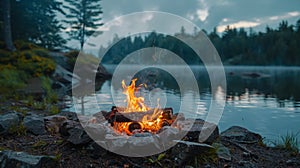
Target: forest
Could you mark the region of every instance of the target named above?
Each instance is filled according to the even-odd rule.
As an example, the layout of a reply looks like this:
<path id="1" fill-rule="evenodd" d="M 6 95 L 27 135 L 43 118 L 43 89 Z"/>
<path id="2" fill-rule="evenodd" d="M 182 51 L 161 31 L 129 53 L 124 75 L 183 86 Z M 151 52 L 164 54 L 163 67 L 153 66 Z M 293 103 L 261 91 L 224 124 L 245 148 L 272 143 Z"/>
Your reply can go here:
<path id="1" fill-rule="evenodd" d="M 53 52 L 64 52 L 72 50 L 81 50 L 85 42 L 94 32 L 102 33 L 96 29 L 103 25 L 102 18 L 102 9 L 99 3 L 94 0 L 87 0 L 85 5 L 72 0 L 66 0 L 65 4 L 59 1 L 38 0 L 26 1 L 6 1 L 5 8 L 0 8 L 0 25 L 2 32 L 0 35 L 0 47 L 1 45 L 0 57 L 10 56 L 12 54 L 7 51 L 15 51 L 15 49 L 22 48 L 21 44 L 28 43 L 32 44 Z M 267 26 L 263 32 L 256 32 L 253 27 L 249 29 L 241 28 L 227 27 L 225 31 L 221 33 L 217 32 L 216 28 L 210 32 L 206 30 L 202 30 L 209 38 L 217 50 L 222 60 L 225 65 L 256 65 L 289 66 L 296 66 L 300 65 L 300 18 L 296 23 L 290 24 L 286 21 L 281 21 L 275 29 Z M 164 48 L 173 52 L 180 56 L 189 64 L 201 64 L 201 61 L 189 47 L 181 41 L 177 40 L 176 36 L 182 36 L 188 38 L 196 38 L 200 32 L 194 32 L 194 34 L 187 34 L 183 28 L 176 34 L 167 36 L 153 32 L 143 37 L 133 37 L 118 38 L 117 34 L 111 38 L 112 42 L 118 41 L 105 55 L 101 63 L 112 64 L 117 64 L 130 53 L 139 49 L 153 46 Z M 69 40 L 78 41 L 78 46 L 69 43 Z M 10 14 L 10 18 L 5 17 L 8 11 Z M 58 19 L 58 16 L 65 19 Z M 5 64 L 5 60 L 1 62 Z"/>
<path id="2" fill-rule="evenodd" d="M 28 168 L 51 167 L 125 167 L 213 167 L 300 167 L 299 123 L 300 105 L 299 70 L 300 62 L 300 17 L 295 24 L 285 21 L 288 17 L 278 18 L 278 26 L 274 27 L 267 26 L 264 31 L 258 32 L 255 27 L 248 29 L 228 26 L 223 33 L 217 32 L 217 24 L 215 29 L 196 31 L 190 34 L 179 24 L 177 33 L 168 35 L 152 32 L 125 37 L 114 33 L 106 39 L 110 48 L 98 47 L 99 53 L 89 53 L 83 49 L 87 40 L 95 34 L 104 37 L 102 26 L 109 23 L 103 16 L 114 15 L 109 6 L 118 10 L 140 4 L 130 0 L 125 6 L 121 0 L 116 4 L 111 0 L 102 1 L 98 0 L 0 0 L 0 168 L 24 167 Z M 135 52 L 146 48 L 162 48 L 178 55 L 189 65 L 196 65 L 191 76 L 187 75 L 186 66 L 167 66 L 175 69 L 174 73 L 154 67 L 142 69 L 134 75 L 124 70 L 125 75 L 111 74 L 107 66 L 101 64 L 118 64 L 126 57 Z M 180 40 L 185 38 L 200 46 L 203 35 L 215 46 L 225 66 L 226 78 L 219 78 L 215 71 L 207 73 L 200 58 L 187 44 Z M 196 9 L 197 14 L 207 15 L 201 21 L 205 20 L 210 11 L 205 0 L 200 1 L 207 10 Z M 164 58 L 168 65 L 175 63 L 171 56 L 165 53 Z M 169 6 L 176 5 L 173 0 L 160 1 L 159 7 L 165 3 Z M 299 17 L 300 12 L 293 12 L 287 16 Z M 149 101 L 156 108 L 144 108 Z M 251 1 L 256 10 L 260 2 Z M 139 10 L 154 10 L 144 1 L 147 8 Z M 267 7 L 277 10 L 272 8 L 275 3 L 269 2 Z M 137 66 L 129 65 L 127 69 L 134 70 Z M 267 139 L 271 136 L 281 135 L 276 139 Z M 124 82 L 115 82 L 119 76 Z M 127 107 L 118 103 L 127 101 Z M 186 12 L 185 4 L 179 7 Z M 267 66 L 292 66 L 290 67 L 269 67 Z M 277 1 L 280 5 L 289 3 Z M 232 66 L 230 65 L 252 65 L 250 66 Z M 139 56 L 133 63 L 140 61 Z M 247 9 L 249 4 L 243 1 Z M 98 57 L 103 57 L 100 63 Z M 288 131 L 284 137 L 283 131 Z M 180 9 L 174 6 L 175 11 Z M 277 12 L 278 16 L 283 13 Z"/>
<path id="3" fill-rule="evenodd" d="M 300 65 L 300 59 L 299 55 L 300 51 L 300 21 L 299 19 L 295 25 L 289 25 L 287 21 L 283 21 L 274 29 L 267 26 L 265 32 L 255 32 L 251 27 L 248 31 L 243 28 L 238 29 L 229 27 L 229 25 L 221 35 L 217 33 L 216 28 L 208 34 L 206 30 L 202 30 L 209 38 L 217 50 L 222 60 L 225 65 L 261 65 L 284 66 L 296 66 Z M 108 64 L 117 64 L 129 54 L 141 48 L 154 47 L 160 47 L 171 51 L 183 58 L 188 64 L 201 64 L 201 60 L 195 55 L 196 53 L 188 46 L 176 38 L 178 36 L 197 39 L 200 34 L 199 32 L 192 34 L 187 34 L 184 29 L 184 26 L 179 32 L 173 36 L 159 34 L 155 32 L 150 33 L 144 37 L 138 36 L 119 39 L 117 35 L 115 36 L 113 41 L 117 41 L 117 43 L 112 46 L 105 55 L 102 61 Z"/>

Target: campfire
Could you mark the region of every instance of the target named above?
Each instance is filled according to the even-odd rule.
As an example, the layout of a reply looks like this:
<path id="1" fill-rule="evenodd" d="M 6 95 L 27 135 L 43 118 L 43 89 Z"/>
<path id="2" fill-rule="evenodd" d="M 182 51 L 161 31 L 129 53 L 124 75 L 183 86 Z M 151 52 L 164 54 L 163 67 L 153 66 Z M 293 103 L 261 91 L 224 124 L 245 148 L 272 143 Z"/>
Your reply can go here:
<path id="1" fill-rule="evenodd" d="M 146 105 L 144 101 L 145 101 L 144 97 L 137 97 L 136 94 L 138 93 L 141 86 L 147 86 L 143 84 L 136 87 L 136 83 L 137 79 L 133 79 L 130 85 L 126 87 L 125 80 L 122 81 L 123 92 L 126 96 L 126 100 L 127 106 L 125 107 L 119 107 L 113 106 L 107 117 L 106 117 L 108 121 L 114 129 L 116 131 L 120 133 L 125 133 L 128 135 L 132 135 L 136 133 L 142 133 L 146 132 L 153 133 L 157 133 L 162 127 L 166 126 L 170 126 L 174 121 L 173 112 L 172 108 L 160 108 L 159 99 L 157 101 L 157 105 L 155 108 L 151 108 Z"/>
<path id="2" fill-rule="evenodd" d="M 185 118 L 184 113 L 179 112 L 173 114 L 173 108 L 162 108 L 159 104 L 159 99 L 157 100 L 157 104 L 152 107 L 148 106 L 145 102 L 149 102 L 143 97 L 138 95 L 140 90 L 143 85 L 136 85 L 137 79 L 133 79 L 128 86 L 122 81 L 123 92 L 126 96 L 125 100 L 127 104 L 120 106 L 113 106 L 110 111 L 101 111 L 94 114 L 92 118 L 89 116 L 80 116 L 81 124 L 87 132 L 89 136 L 93 139 L 100 145 L 111 151 L 125 156 L 142 157 L 160 153 L 169 149 L 180 142 L 184 147 L 199 142 L 211 143 L 218 135 L 218 129 L 215 124 L 209 123 L 201 119 Z M 80 132 L 75 135 L 82 136 Z M 190 142 L 184 142 L 181 140 L 188 141 Z M 202 131 L 204 133 L 200 136 Z M 210 135 L 207 138 L 206 135 Z"/>

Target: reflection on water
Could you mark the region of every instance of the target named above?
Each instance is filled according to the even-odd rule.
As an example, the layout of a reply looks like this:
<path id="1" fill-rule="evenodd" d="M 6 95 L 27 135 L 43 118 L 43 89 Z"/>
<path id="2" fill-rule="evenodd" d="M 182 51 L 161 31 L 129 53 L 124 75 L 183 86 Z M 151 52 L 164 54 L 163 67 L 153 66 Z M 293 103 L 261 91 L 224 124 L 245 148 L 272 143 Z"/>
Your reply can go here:
<path id="1" fill-rule="evenodd" d="M 197 81 L 200 93 L 200 98 L 195 98 L 195 94 L 190 88 L 183 88 L 180 90 L 176 80 L 168 73 L 155 69 L 143 71 L 131 76 L 124 72 L 124 79 L 139 78 L 138 83 L 145 83 L 149 86 L 148 90 L 144 89 L 142 93 L 145 98 L 148 105 L 155 104 L 151 100 L 156 100 L 156 96 L 162 99 L 161 105 L 168 107 L 172 107 L 176 113 L 181 109 L 188 116 L 192 116 L 195 105 L 197 116 L 205 119 L 209 110 L 211 101 L 217 101 L 222 98 L 226 97 L 226 102 L 224 110 L 219 126 L 222 131 L 234 125 L 239 125 L 261 134 L 268 139 L 275 139 L 280 135 L 284 135 L 289 131 L 296 133 L 300 131 L 298 127 L 300 119 L 300 68 L 290 67 L 292 68 L 264 67 L 226 67 L 225 69 L 227 80 L 227 93 L 225 97 L 224 88 L 219 87 L 216 91 L 211 91 L 209 78 L 204 67 L 191 67 Z M 114 84 L 110 81 L 106 81 L 96 93 L 96 95 L 90 96 L 86 96 L 84 100 L 86 102 L 85 106 L 87 115 L 99 112 L 99 110 L 110 110 L 113 101 L 118 105 L 125 104 L 125 95 L 122 94 L 121 84 Z M 181 100 L 188 100 L 193 106 L 189 104 L 181 104 Z M 188 84 L 189 80 L 184 74 L 180 75 Z M 179 74 L 182 72 L 182 67 L 175 67 Z M 135 68 L 129 65 L 128 69 Z M 112 71 L 112 67 L 107 68 Z"/>

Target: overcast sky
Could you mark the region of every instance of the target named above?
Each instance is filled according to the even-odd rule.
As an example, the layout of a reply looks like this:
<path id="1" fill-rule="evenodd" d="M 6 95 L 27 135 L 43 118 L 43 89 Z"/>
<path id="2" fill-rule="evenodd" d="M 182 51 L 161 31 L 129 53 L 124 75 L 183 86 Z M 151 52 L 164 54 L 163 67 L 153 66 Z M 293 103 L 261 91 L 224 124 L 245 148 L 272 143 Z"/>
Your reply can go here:
<path id="1" fill-rule="evenodd" d="M 204 29 L 211 32 L 215 26 L 219 32 L 223 31 L 228 24 L 236 28 L 243 27 L 247 28 L 252 26 L 255 31 L 264 31 L 267 24 L 271 27 L 276 28 L 281 20 L 286 20 L 291 24 L 295 24 L 298 19 L 300 19 L 300 0 L 102 0 L 101 2 L 103 9 L 103 22 L 105 23 L 116 17 L 134 12 L 151 11 L 160 11 L 167 12 L 181 16 L 191 21 L 197 25 L 202 29 Z"/>

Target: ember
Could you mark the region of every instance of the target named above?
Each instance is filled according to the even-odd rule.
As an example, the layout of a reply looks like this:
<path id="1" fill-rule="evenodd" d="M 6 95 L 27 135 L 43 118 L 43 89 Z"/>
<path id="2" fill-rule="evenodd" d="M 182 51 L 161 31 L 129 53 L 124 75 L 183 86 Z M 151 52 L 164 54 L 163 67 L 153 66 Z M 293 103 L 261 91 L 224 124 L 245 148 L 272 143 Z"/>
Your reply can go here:
<path id="1" fill-rule="evenodd" d="M 109 123 L 113 126 L 115 130 L 121 133 L 125 133 L 129 135 L 136 133 L 146 132 L 155 133 L 165 126 L 169 126 L 174 122 L 173 116 L 173 112 L 172 108 L 160 108 L 159 103 L 159 98 L 157 101 L 158 103 L 156 108 L 151 108 L 145 105 L 144 101 L 144 97 L 136 97 L 135 94 L 138 90 L 135 85 L 137 79 L 133 79 L 130 85 L 126 87 L 125 80 L 122 81 L 122 86 L 124 90 L 123 92 L 126 96 L 127 107 L 113 107 L 108 118 Z"/>

